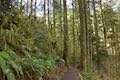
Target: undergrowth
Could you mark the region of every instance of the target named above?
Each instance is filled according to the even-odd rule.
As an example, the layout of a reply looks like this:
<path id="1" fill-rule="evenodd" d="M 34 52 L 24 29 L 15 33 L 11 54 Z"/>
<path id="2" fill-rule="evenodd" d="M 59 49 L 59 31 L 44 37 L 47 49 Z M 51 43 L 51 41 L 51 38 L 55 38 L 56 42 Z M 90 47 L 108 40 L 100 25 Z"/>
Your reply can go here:
<path id="1" fill-rule="evenodd" d="M 25 80 L 34 79 L 35 77 L 39 78 L 41 75 L 41 77 L 48 73 L 50 71 L 55 69 L 55 65 L 56 59 L 51 56 L 51 53 L 56 53 L 52 50 L 51 52 L 51 46 L 52 46 L 50 37 L 48 37 L 49 31 L 48 33 L 47 29 L 44 24 L 41 24 L 40 19 L 36 20 L 35 20 L 31 17 L 25 17 L 19 13 L 19 10 L 13 8 L 13 10 L 9 13 L 11 14 L 7 14 L 3 12 L 0 13 L 0 71 L 2 80 L 6 79 L 7 78 L 9 80 L 16 80 L 20 79 L 21 80 Z"/>

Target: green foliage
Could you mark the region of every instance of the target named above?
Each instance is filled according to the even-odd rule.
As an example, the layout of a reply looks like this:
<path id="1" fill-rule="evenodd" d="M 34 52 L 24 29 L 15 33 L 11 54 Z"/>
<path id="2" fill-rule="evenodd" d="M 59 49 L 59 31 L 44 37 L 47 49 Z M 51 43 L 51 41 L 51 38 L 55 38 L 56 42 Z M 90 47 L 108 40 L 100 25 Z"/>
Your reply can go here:
<path id="1" fill-rule="evenodd" d="M 23 17 L 19 14 L 17 14 L 19 13 L 15 10 L 10 13 L 12 14 L 7 15 L 3 13 L 0 13 L 0 42 L 1 40 L 0 46 L 1 44 L 0 49 L 3 50 L 8 47 L 9 48 L 16 49 L 14 50 L 21 49 L 21 47 L 22 45 L 29 46 L 29 48 L 33 48 L 31 47 L 33 43 L 33 38 L 31 37 L 32 33 L 32 31 L 30 27 L 31 20 L 28 19 Z"/>
<path id="2" fill-rule="evenodd" d="M 100 48 L 99 53 L 93 55 L 93 58 L 94 66 L 95 64 L 97 69 L 102 69 L 107 70 L 105 68 L 104 61 L 105 61 L 110 58 L 108 53 L 107 50 L 103 49 L 101 49 Z"/>
<path id="3" fill-rule="evenodd" d="M 37 75 L 41 75 L 41 76 L 45 74 L 49 71 L 54 69 L 55 65 L 54 59 L 49 56 L 48 54 L 46 55 L 45 53 L 50 53 L 49 44 L 48 40 L 49 40 L 48 36 L 48 32 L 44 25 L 39 22 L 39 21 L 40 20 L 36 21 L 31 18 L 31 19 L 28 17 L 24 17 L 15 9 L 16 10 L 12 10 L 11 14 L 7 15 L 4 13 L 0 13 L 0 50 L 0 68 L 2 71 L 4 76 L 5 74 L 8 79 L 9 80 L 16 80 L 17 76 L 22 77 L 24 77 L 26 74 L 26 72 L 31 73 L 29 72 L 33 72 L 37 74 L 33 74 L 30 76 Z M 6 50 L 8 48 L 11 50 Z M 15 51 L 12 51 L 13 50 Z M 16 55 L 17 54 L 19 55 Z"/>
<path id="4" fill-rule="evenodd" d="M 49 71 L 54 69 L 55 67 L 55 63 L 53 59 L 47 56 L 41 57 L 43 56 L 37 57 L 33 56 L 21 58 L 18 56 L 17 56 L 15 52 L 9 49 L 10 50 L 7 50 L 0 52 L 0 68 L 2 71 L 4 76 L 5 74 L 8 80 L 16 80 L 16 76 L 20 77 L 22 76 L 24 77 L 25 72 L 27 71 L 29 71 L 27 72 L 32 71 L 42 76 L 43 75 L 47 73 Z"/>
<path id="5" fill-rule="evenodd" d="M 65 64 L 65 63 L 64 59 L 60 58 L 58 58 L 56 62 L 59 64 Z"/>
<path id="6" fill-rule="evenodd" d="M 82 76 L 87 80 L 92 80 L 95 75 L 95 73 L 93 72 L 82 72 Z"/>
<path id="7" fill-rule="evenodd" d="M 12 50 L 8 49 L 9 50 L 1 51 L 0 54 L 0 68 L 2 71 L 5 76 L 6 74 L 7 79 L 10 80 L 16 80 L 15 77 L 16 73 L 15 75 L 16 72 L 19 77 L 22 75 L 23 77 L 23 71 L 22 66 L 16 61 L 19 61 L 19 58 Z"/>
<path id="8" fill-rule="evenodd" d="M 50 59 L 48 56 L 47 58 L 39 58 L 32 56 L 30 58 L 29 57 L 26 57 L 22 59 L 22 62 L 25 62 L 21 64 L 24 66 L 24 69 L 26 71 L 32 70 L 32 71 L 37 72 L 38 74 L 43 75 L 48 71 L 52 69 L 54 69 L 54 62 L 53 59 Z M 47 58 L 48 58 L 48 59 Z"/>
<path id="9" fill-rule="evenodd" d="M 33 31 L 34 37 L 34 46 L 35 46 L 43 53 L 50 53 L 49 46 L 49 39 L 48 35 L 49 37 L 48 31 L 49 30 L 45 28 L 47 27 L 43 24 L 39 23 L 37 21 L 32 24 L 33 28 L 34 33 Z M 39 51 L 39 53 L 40 53 L 40 52 Z"/>

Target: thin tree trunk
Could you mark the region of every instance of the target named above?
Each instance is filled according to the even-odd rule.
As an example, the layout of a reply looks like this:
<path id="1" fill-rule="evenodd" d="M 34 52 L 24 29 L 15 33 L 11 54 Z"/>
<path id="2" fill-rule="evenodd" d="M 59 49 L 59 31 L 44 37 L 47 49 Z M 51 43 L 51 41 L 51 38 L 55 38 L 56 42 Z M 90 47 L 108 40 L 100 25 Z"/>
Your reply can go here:
<path id="1" fill-rule="evenodd" d="M 37 0 L 35 0 L 35 4 L 34 13 L 34 19 L 36 20 L 37 17 L 36 16 L 37 10 L 36 12 L 37 8 Z"/>
<path id="2" fill-rule="evenodd" d="M 29 12 L 29 0 L 27 0 L 27 16 Z"/>
<path id="3" fill-rule="evenodd" d="M 23 11 L 22 13 L 23 7 L 23 0 L 21 0 L 20 3 L 20 12 L 22 16 L 23 14 L 22 15 Z"/>
<path id="4" fill-rule="evenodd" d="M 49 30 L 51 30 L 50 25 L 50 7 L 49 9 L 50 5 L 49 6 L 50 2 L 49 0 L 48 0 L 47 4 L 48 8 L 48 26 Z"/>
<path id="5" fill-rule="evenodd" d="M 75 20 L 74 16 L 75 16 L 74 8 L 75 8 L 74 4 L 74 0 L 72 1 L 73 11 L 73 25 L 72 29 L 73 41 L 73 61 L 74 61 L 73 65 L 75 66 L 76 59 L 74 58 L 76 58 L 75 51 Z"/>
<path id="6" fill-rule="evenodd" d="M 30 17 L 32 17 L 33 13 L 33 7 L 32 6 L 33 0 L 31 0 L 30 8 L 31 12 L 30 13 Z"/>
<path id="7" fill-rule="evenodd" d="M 62 37 L 63 33 L 63 29 L 62 16 L 62 0 L 60 0 L 59 4 L 60 2 L 60 13 L 59 18 L 60 24 L 59 22 L 60 32 L 61 44 L 61 53 L 63 53 L 63 35 Z"/>
<path id="8" fill-rule="evenodd" d="M 44 0 L 44 18 L 46 24 L 46 0 Z"/>
<path id="9" fill-rule="evenodd" d="M 99 41 L 98 28 L 98 23 L 96 13 L 95 0 L 92 0 L 93 8 L 93 12 L 94 22 L 95 30 L 95 34 L 96 46 L 96 52 L 97 54 L 96 55 L 98 56 L 96 57 L 98 61 L 101 61 L 99 59 L 99 55 L 97 55 L 99 53 L 99 45 L 100 41 Z M 99 71 L 100 69 L 99 70 L 100 66 L 98 62 L 97 67 Z"/>
<path id="10" fill-rule="evenodd" d="M 53 36 L 55 39 L 56 33 L 55 29 L 56 31 L 56 19 L 55 21 L 56 17 L 55 14 L 56 16 L 55 11 L 55 0 L 53 0 Z"/>

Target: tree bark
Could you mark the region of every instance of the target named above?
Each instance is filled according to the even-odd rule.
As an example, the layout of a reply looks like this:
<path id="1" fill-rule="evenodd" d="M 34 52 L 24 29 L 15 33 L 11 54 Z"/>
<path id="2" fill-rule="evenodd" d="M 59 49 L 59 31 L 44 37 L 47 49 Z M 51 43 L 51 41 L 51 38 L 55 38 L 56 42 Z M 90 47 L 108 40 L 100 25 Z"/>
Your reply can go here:
<path id="1" fill-rule="evenodd" d="M 80 16 L 79 14 L 80 22 L 80 41 L 81 45 L 80 43 L 81 47 L 80 45 L 81 49 L 80 60 L 80 69 L 81 71 L 85 71 L 86 69 L 86 62 L 85 59 L 86 61 L 85 56 L 87 52 L 86 42 L 87 44 L 86 38 L 87 40 L 86 35 L 86 13 L 85 8 L 86 4 L 85 6 L 85 0 L 78 0 L 79 10 Z"/>
<path id="2" fill-rule="evenodd" d="M 68 51 L 68 28 L 67 15 L 67 9 L 66 0 L 63 0 L 64 14 L 63 21 L 64 19 L 64 45 L 63 58 L 65 61 L 67 66 L 68 63 L 67 61 Z"/>
<path id="3" fill-rule="evenodd" d="M 75 11 L 74 7 L 75 9 L 74 0 L 72 0 L 73 13 L 73 25 L 72 29 L 73 41 L 72 39 L 73 43 L 73 63 L 74 61 L 73 66 L 75 66 L 76 59 L 74 58 L 76 58 L 75 51 L 75 12 L 73 11 Z"/>

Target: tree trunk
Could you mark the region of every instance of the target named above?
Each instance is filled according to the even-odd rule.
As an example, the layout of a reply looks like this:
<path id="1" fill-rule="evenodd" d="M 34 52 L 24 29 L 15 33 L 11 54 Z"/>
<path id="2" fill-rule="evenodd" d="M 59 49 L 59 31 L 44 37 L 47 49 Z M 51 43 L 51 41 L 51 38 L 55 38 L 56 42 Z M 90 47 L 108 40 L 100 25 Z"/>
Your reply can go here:
<path id="1" fill-rule="evenodd" d="M 27 14 L 26 12 L 27 16 L 29 12 L 29 0 L 27 0 Z"/>
<path id="2" fill-rule="evenodd" d="M 93 8 L 93 12 L 94 22 L 95 30 L 95 34 L 96 46 L 96 53 L 97 57 L 96 57 L 98 61 L 99 63 L 100 62 L 99 55 L 97 55 L 99 52 L 99 45 L 100 41 L 99 41 L 98 28 L 98 23 L 97 19 L 96 12 L 95 0 L 92 0 Z M 99 70 L 100 66 L 98 62 L 97 67 L 99 71 L 100 69 Z"/>
<path id="3" fill-rule="evenodd" d="M 36 13 L 37 5 L 37 0 L 35 0 L 35 4 L 34 13 L 34 19 L 36 20 L 37 17 L 36 16 L 37 11 Z"/>
<path id="4" fill-rule="evenodd" d="M 44 18 L 46 24 L 46 0 L 44 0 Z"/>
<path id="5" fill-rule="evenodd" d="M 87 44 L 86 38 L 87 40 L 86 35 L 86 12 L 85 8 L 86 4 L 85 6 L 85 0 L 78 0 L 79 10 L 80 16 L 79 14 L 80 22 L 80 41 L 81 45 L 80 43 L 81 47 L 80 45 L 81 49 L 80 60 L 80 69 L 81 71 L 85 71 L 86 69 L 86 65 L 85 67 L 86 63 L 85 59 L 86 61 L 85 56 L 87 52 L 86 42 Z"/>
<path id="6" fill-rule="evenodd" d="M 65 61 L 67 66 L 68 63 L 67 61 L 68 51 L 68 28 L 67 15 L 67 9 L 66 0 L 63 0 L 64 14 L 64 18 L 63 16 L 64 22 L 64 45 L 63 58 Z"/>
<path id="7" fill-rule="evenodd" d="M 63 53 L 63 25 L 62 16 L 63 18 L 62 13 L 62 0 L 60 0 L 59 4 L 60 2 L 60 9 L 59 13 L 60 11 L 59 16 L 59 20 L 60 22 L 59 21 L 60 32 L 61 44 L 61 53 Z"/>
<path id="8" fill-rule="evenodd" d="M 33 14 L 33 7 L 32 6 L 33 0 L 31 0 L 30 9 L 31 10 L 30 14 L 31 18 Z"/>
<path id="9" fill-rule="evenodd" d="M 74 61 L 73 65 L 75 66 L 75 61 L 76 63 L 75 58 L 76 58 L 75 51 L 75 17 L 74 19 L 75 15 L 75 14 L 74 10 L 75 12 L 74 8 L 75 8 L 74 4 L 74 0 L 72 1 L 73 13 L 73 25 L 72 29 L 73 41 L 73 63 Z"/>
<path id="10" fill-rule="evenodd" d="M 56 8 L 55 4 L 55 0 L 53 0 L 53 36 L 55 39 L 56 35 L 56 19 L 55 21 L 56 17 L 55 14 L 56 16 L 55 11 L 55 6 Z"/>
<path id="11" fill-rule="evenodd" d="M 50 7 L 49 9 L 50 5 L 49 6 L 50 2 L 49 0 L 47 1 L 48 13 L 48 26 L 49 30 L 51 30 L 50 25 Z"/>

